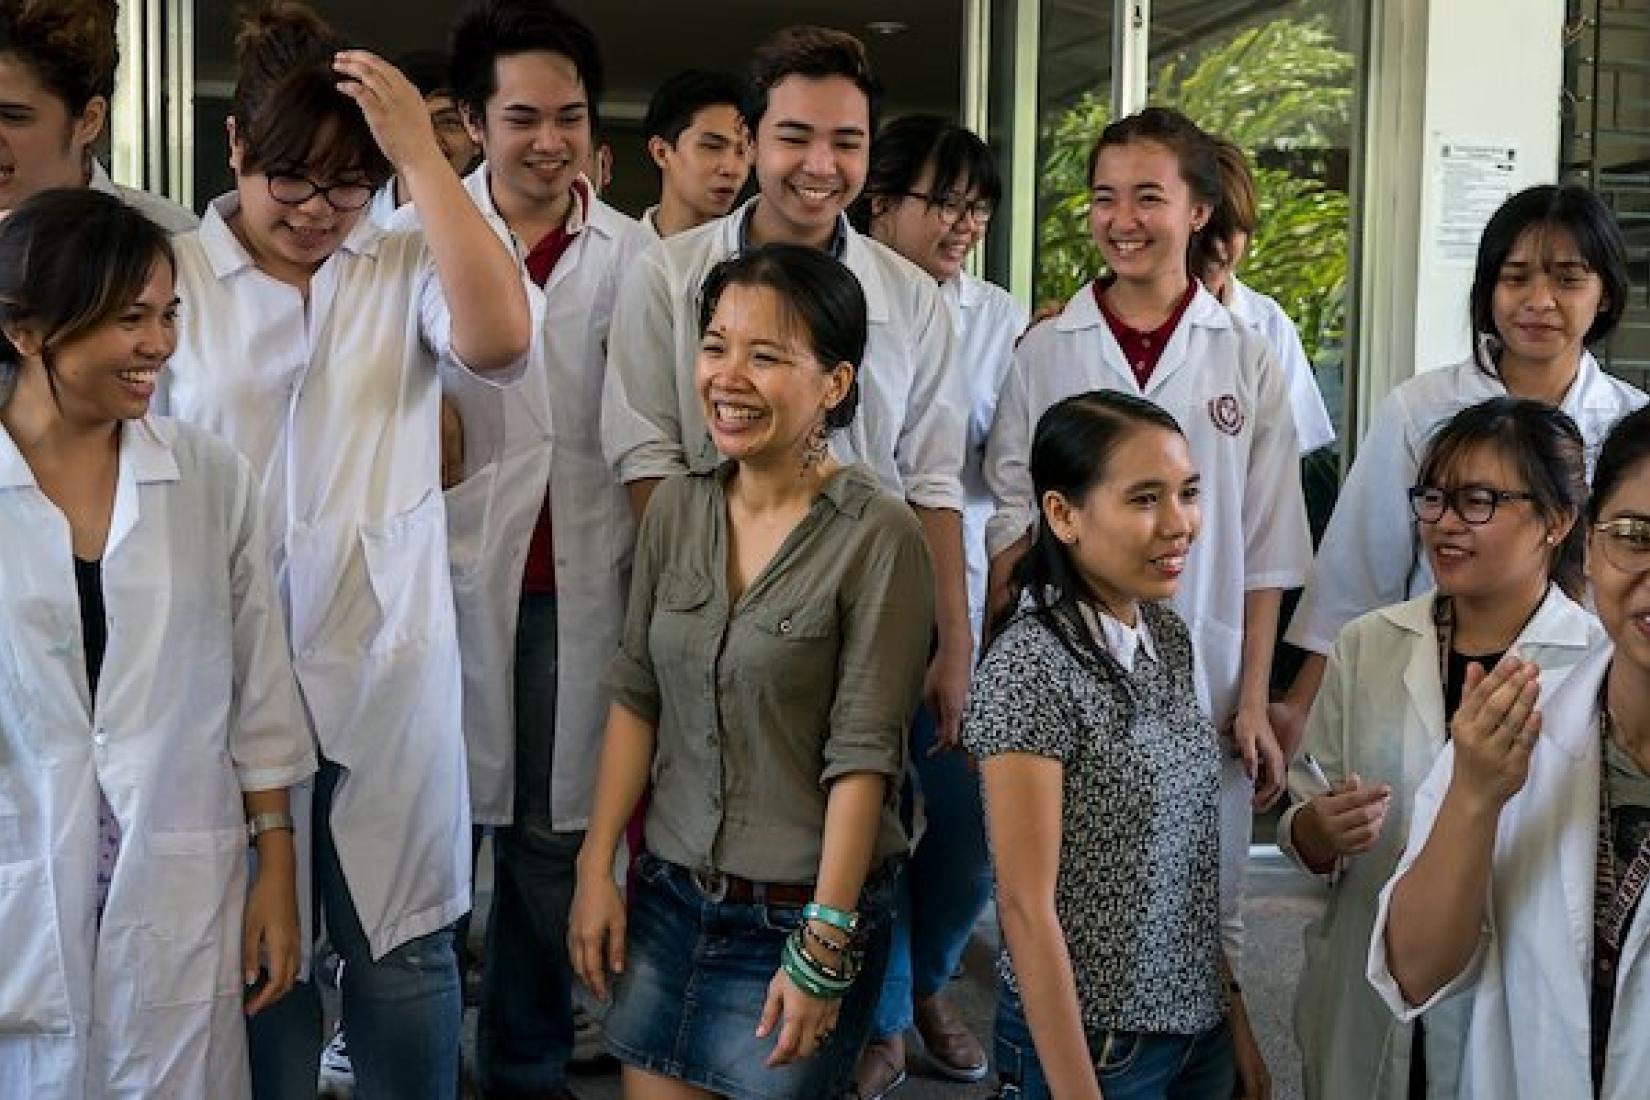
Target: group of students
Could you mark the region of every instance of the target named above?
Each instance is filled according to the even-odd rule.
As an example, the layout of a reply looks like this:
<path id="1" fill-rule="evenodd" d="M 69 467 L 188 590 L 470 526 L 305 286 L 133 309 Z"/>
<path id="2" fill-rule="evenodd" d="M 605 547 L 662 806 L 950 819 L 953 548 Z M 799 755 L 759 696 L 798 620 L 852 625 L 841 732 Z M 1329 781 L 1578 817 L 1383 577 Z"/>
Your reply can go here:
<path id="1" fill-rule="evenodd" d="M 1629 290 L 1621 231 L 1598 198 L 1576 186 L 1530 188 L 1486 226 L 1470 300 L 1474 356 L 1401 385 L 1379 409 L 1313 562 L 1298 463 L 1334 435 L 1288 317 L 1234 275 L 1258 216 L 1243 151 L 1156 107 L 1106 126 L 1089 161 L 1091 228 L 1107 270 L 1044 321 L 962 269 L 1002 195 L 989 148 L 962 126 L 926 115 L 878 123 L 879 88 L 860 42 L 839 31 L 792 26 L 757 49 L 746 81 L 689 72 L 662 84 L 645 122 L 662 198 L 638 223 L 599 198 L 600 48 L 585 25 L 545 0 L 482 0 L 457 18 L 448 65 L 416 81 L 288 0 L 244 17 L 229 141 L 235 185 L 200 217 L 112 184 L 90 154 L 114 87 L 113 3 L 22 0 L 0 16 L 0 935 L 0 1093 L 33 1096 L 314 1097 L 323 1036 L 314 947 L 321 929 L 341 962 L 342 1030 L 361 1097 L 451 1097 L 460 1082 L 461 954 L 481 828 L 496 852 L 476 1052 L 487 1096 L 565 1096 L 577 979 L 607 1005 L 603 1028 L 630 1097 L 881 1097 L 904 1080 L 908 1029 L 946 1076 L 979 1081 L 992 1061 L 943 993 L 994 887 L 1004 943 L 993 1059 L 1003 1097 L 1267 1097 L 1271 1086 L 1236 978 L 1252 810 L 1291 790 L 1278 843 L 1330 890 L 1309 938 L 1296 1018 L 1310 1096 L 1629 1096 L 1647 1071 L 1638 907 L 1650 856 L 1650 412 L 1585 351 L 1619 321 Z M 1268 694 L 1283 591 L 1306 585 L 1289 637 L 1313 654 L 1280 702 Z"/>

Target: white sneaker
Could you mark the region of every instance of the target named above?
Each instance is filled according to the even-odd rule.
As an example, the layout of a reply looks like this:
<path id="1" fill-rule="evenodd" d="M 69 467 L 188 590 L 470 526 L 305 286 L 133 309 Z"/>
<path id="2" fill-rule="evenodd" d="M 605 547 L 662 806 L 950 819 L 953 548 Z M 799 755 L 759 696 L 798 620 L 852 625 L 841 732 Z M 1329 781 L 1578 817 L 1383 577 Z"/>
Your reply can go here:
<path id="1" fill-rule="evenodd" d="M 319 1085 L 325 1095 L 352 1095 L 355 1084 L 352 1064 L 348 1052 L 344 1030 L 341 1023 L 320 1056 Z"/>

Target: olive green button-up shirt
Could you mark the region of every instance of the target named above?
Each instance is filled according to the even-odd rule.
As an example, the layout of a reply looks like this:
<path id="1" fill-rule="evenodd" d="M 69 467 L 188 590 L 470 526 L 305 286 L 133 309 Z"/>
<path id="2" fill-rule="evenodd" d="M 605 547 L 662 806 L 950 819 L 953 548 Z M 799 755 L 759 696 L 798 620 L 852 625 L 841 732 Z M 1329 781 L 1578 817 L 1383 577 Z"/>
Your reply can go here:
<path id="1" fill-rule="evenodd" d="M 933 625 L 933 578 L 920 527 L 907 504 L 881 491 L 870 471 L 856 464 L 837 471 L 771 560 L 737 602 L 730 601 L 727 568 L 730 540 L 725 484 L 735 466 L 727 462 L 715 471 L 669 477 L 654 492 L 638 534 L 625 632 L 607 679 L 614 700 L 655 726 L 657 733 L 645 839 L 651 852 L 679 865 L 769 882 L 811 882 L 817 877 L 829 784 L 844 773 L 873 772 L 890 777 L 873 859 L 903 851 L 906 841 L 895 809 L 910 719 L 919 700 Z"/>

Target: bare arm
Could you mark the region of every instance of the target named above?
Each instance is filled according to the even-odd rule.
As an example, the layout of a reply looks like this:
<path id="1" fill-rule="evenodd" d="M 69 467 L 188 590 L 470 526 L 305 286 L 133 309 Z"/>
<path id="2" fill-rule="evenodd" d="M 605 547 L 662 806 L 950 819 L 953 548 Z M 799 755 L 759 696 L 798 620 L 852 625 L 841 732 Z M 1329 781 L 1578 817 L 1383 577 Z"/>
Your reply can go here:
<path id="1" fill-rule="evenodd" d="M 1031 534 L 1027 532 L 989 561 L 987 586 L 986 635 L 990 636 L 990 624 L 996 621 L 1011 600 L 1010 579 L 1014 568 L 1030 547 Z"/>
<path id="2" fill-rule="evenodd" d="M 986 758 L 981 764 L 988 828 L 998 880 L 997 900 L 999 917 L 1039 1060 L 1054 1096 L 1099 1098 L 1101 1093 L 1084 1032 L 1071 961 L 1054 903 L 1060 856 L 1062 809 L 1062 765 L 1059 760 L 1023 753 L 1007 753 Z"/>

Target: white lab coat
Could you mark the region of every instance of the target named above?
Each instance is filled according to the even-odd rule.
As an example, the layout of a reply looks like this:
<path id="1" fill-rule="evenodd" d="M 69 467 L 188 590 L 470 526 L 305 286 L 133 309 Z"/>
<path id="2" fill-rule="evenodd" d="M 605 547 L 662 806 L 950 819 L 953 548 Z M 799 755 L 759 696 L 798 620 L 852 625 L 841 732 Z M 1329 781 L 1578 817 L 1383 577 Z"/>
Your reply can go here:
<path id="1" fill-rule="evenodd" d="M 88 187 L 92 190 L 112 195 L 142 214 L 169 234 L 189 232 L 198 227 L 200 219 L 189 210 L 165 197 L 114 183 L 101 163 L 94 159 Z"/>
<path id="2" fill-rule="evenodd" d="M 1298 452 L 1284 379 L 1262 338 L 1244 327 L 1201 286 L 1142 391 L 1099 309 L 1090 284 L 1083 287 L 1056 318 L 1038 324 L 1022 339 L 1002 393 L 985 451 L 984 476 L 996 506 L 987 528 L 987 551 L 995 557 L 1032 529 L 1039 517 L 1028 463 L 1036 422 L 1049 407 L 1066 397 L 1103 388 L 1149 398 L 1174 416 L 1186 435 L 1193 463 L 1202 477 L 1202 526 L 1174 601 L 1193 639 L 1200 698 L 1219 728 L 1236 712 L 1246 591 L 1299 586 L 1310 561 L 1310 540 L 1300 487 Z"/>
<path id="3" fill-rule="evenodd" d="M 964 494 L 963 531 L 970 616 L 976 647 L 980 644 L 987 597 L 988 560 L 984 530 L 994 508 L 983 475 L 984 450 L 1000 394 L 1011 366 L 1015 344 L 1028 326 L 1028 311 L 1002 288 L 961 271 L 941 286 L 942 295 L 951 312 L 955 335 L 955 363 L 967 376 L 971 399 L 962 480 Z"/>
<path id="4" fill-rule="evenodd" d="M 306 778 L 315 768 L 262 540 L 254 481 L 245 461 L 204 432 L 156 418 L 123 424 L 111 527 L 102 558 L 107 644 L 95 702 L 90 698 L 68 521 L 43 492 L 8 433 L 0 433 L 0 832 L 0 1096 L 46 1100 L 163 1097 L 173 1100 L 231 1100 L 249 1095 L 239 949 L 248 857 L 242 791 L 285 788 Z M 95 912 L 100 788 L 118 819 L 123 837 L 101 925 Z"/>
<path id="5" fill-rule="evenodd" d="M 1391 975 L 1384 941 L 1393 883 L 1382 890 L 1368 954 L 1368 977 L 1390 1009 L 1403 1020 L 1411 1020 L 1458 992 L 1471 1000 L 1460 1091 L 1461 1100 L 1550 1100 L 1591 1097 L 1590 1001 L 1600 771 L 1599 692 L 1614 650 L 1607 640 L 1595 644 L 1581 664 L 1555 689 L 1543 684 L 1543 724 L 1525 787 L 1502 809 L 1492 858 L 1491 881 L 1478 948 L 1465 970 L 1422 1007 L 1408 1006 Z M 1642 1100 L 1650 1082 L 1650 969 L 1644 956 L 1650 929 L 1650 906 L 1640 904 L 1624 939 L 1602 1093 L 1603 1100 Z M 1411 834 L 1393 882 L 1410 868 L 1430 835 L 1453 773 L 1454 745 L 1446 748 L 1416 797 Z"/>
<path id="6" fill-rule="evenodd" d="M 322 755 L 347 770 L 334 795 L 331 823 L 342 868 L 374 957 L 453 922 L 470 907 L 470 821 L 461 718 L 461 678 L 439 470 L 439 356 L 455 364 L 449 345 L 450 321 L 431 257 L 419 233 L 388 233 L 364 218 L 311 279 L 308 298 L 260 271 L 225 223 L 237 207 L 233 193 L 214 201 L 199 231 L 174 241 L 185 324 L 164 383 L 172 412 L 218 432 L 247 455 L 261 481 L 261 501 L 299 682 Z M 525 369 L 526 356 L 516 369 L 489 376 L 501 384 Z"/>
<path id="7" fill-rule="evenodd" d="M 1380 837 L 1370 850 L 1348 859 L 1330 876 L 1327 908 L 1304 933 L 1305 961 L 1297 990 L 1295 1019 L 1307 1097 L 1322 1100 L 1408 1100 L 1412 1028 L 1397 1021 L 1371 988 L 1364 972 L 1378 895 L 1394 871 L 1408 835 L 1413 799 L 1447 741 L 1433 591 L 1413 600 L 1365 614 L 1341 631 L 1307 726 L 1302 752 L 1313 755 L 1332 784 L 1356 772 L 1366 786 L 1389 784 L 1393 790 Z M 1604 634 L 1593 616 L 1553 586 L 1514 644 L 1518 652 L 1541 667 L 1546 691 L 1560 683 Z M 1426 1020 L 1429 1094 L 1442 1100 L 1455 1097 L 1467 1003 L 1459 998 L 1435 1009 Z M 1290 829 L 1305 800 L 1324 792 L 1298 757 L 1290 772 L 1290 792 L 1295 801 L 1278 826 L 1279 846 L 1300 864 Z"/>
<path id="8" fill-rule="evenodd" d="M 832 453 L 842 462 L 867 464 L 885 489 L 919 507 L 963 511 L 961 480 L 969 402 L 967 378 L 953 367 L 953 329 L 933 278 L 886 246 L 855 231 L 843 218 L 840 223 L 846 244 L 842 262 L 859 280 L 867 301 L 868 339 L 859 372 L 860 402 L 852 424 L 830 436 Z M 709 469 L 719 461 L 705 425 L 694 373 L 700 339 L 698 312 L 702 282 L 714 264 L 739 252 L 741 227 L 757 198 L 727 216 L 661 241 L 642 252 L 621 287 L 612 322 L 602 429 L 605 454 L 622 482 L 665 477 L 688 468 Z"/>
<path id="9" fill-rule="evenodd" d="M 1228 275 L 1229 290 L 1227 307 L 1233 315 L 1263 336 L 1282 369 L 1289 393 L 1300 453 L 1304 455 L 1333 444 L 1336 438 L 1334 428 L 1317 382 L 1313 367 L 1307 356 L 1295 325 L 1276 300 L 1244 284 L 1234 275 Z"/>
<path id="10" fill-rule="evenodd" d="M 1431 572 L 1417 540 L 1406 494 L 1414 482 L 1427 442 L 1436 430 L 1462 409 L 1508 393 L 1502 383 L 1469 358 L 1453 366 L 1420 374 L 1397 387 L 1379 406 L 1340 493 L 1304 592 L 1285 635 L 1290 643 L 1314 653 L 1328 653 L 1341 626 L 1367 611 L 1401 601 L 1432 586 Z M 1586 443 L 1588 471 L 1603 440 L 1617 420 L 1645 403 L 1647 397 L 1633 386 L 1605 374 L 1590 353 L 1583 353 L 1578 373 L 1560 407 L 1574 419 Z"/>
<path id="11" fill-rule="evenodd" d="M 557 689 L 550 799 L 552 827 L 564 832 L 586 828 L 609 701 L 601 682 L 621 634 L 635 526 L 627 495 L 604 460 L 599 431 L 608 328 L 619 283 L 631 258 L 649 242 L 636 223 L 593 197 L 581 229 L 548 278 L 543 292 L 529 288 L 543 316 L 531 363 L 520 385 L 505 391 L 460 370 L 443 370 L 443 385 L 465 424 L 465 480 L 446 492 L 453 584 L 464 670 L 464 718 L 473 820 L 484 825 L 511 822 L 515 784 L 514 646 L 523 573 L 531 537 L 548 488 L 554 539 L 557 629 Z M 465 179 L 465 188 L 491 225 L 521 254 L 492 201 L 485 164 Z"/>

